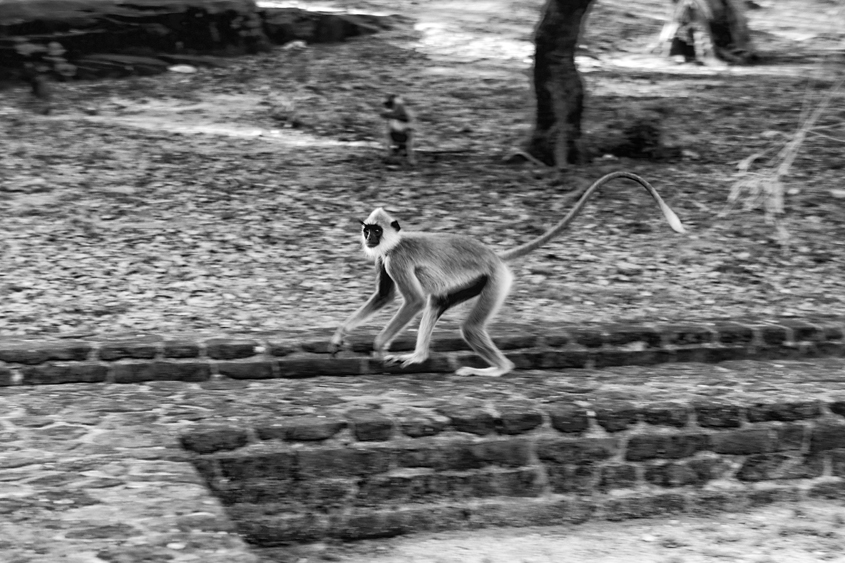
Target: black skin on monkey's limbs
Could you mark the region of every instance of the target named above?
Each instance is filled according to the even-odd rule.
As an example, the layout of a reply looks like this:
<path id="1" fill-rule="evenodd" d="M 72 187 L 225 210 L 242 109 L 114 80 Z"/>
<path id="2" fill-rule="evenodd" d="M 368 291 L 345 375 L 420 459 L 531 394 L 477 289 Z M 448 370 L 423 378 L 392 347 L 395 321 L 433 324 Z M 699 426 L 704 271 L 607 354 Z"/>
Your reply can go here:
<path id="1" fill-rule="evenodd" d="M 468 367 L 459 368 L 456 375 L 500 376 L 512 370 L 515 365 L 495 346 L 485 327 L 500 307 L 509 292 L 513 277 L 507 263 L 529 254 L 564 231 L 581 211 L 592 194 L 605 183 L 618 178 L 634 180 L 650 193 L 673 230 L 683 234 L 684 228 L 679 219 L 650 184 L 638 175 L 620 171 L 602 177 L 588 188 L 565 217 L 542 235 L 527 243 L 499 254 L 473 237 L 456 233 L 400 232 L 399 223 L 382 208 L 375 209 L 362 224 L 362 244 L 364 252 L 374 260 L 376 272 L 375 292 L 335 332 L 329 344 L 329 351 L 337 352 L 346 335 L 393 301 L 398 293 L 402 299 L 402 305 L 375 339 L 373 347 L 376 355 L 382 356 L 396 337 L 417 315 L 421 314 L 415 350 L 409 354 L 383 356 L 386 364 L 400 364 L 404 367 L 428 360 L 431 339 L 435 325 L 446 310 L 462 302 L 476 298 L 461 328 L 461 334 L 476 354 L 489 363 L 490 367 L 481 369 Z"/>

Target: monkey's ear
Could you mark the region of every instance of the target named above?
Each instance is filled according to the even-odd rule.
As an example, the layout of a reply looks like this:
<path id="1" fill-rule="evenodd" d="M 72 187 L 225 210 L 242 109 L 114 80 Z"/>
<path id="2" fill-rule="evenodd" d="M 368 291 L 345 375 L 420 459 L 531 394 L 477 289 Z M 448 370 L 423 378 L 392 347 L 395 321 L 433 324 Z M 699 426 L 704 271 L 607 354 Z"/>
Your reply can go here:
<path id="1" fill-rule="evenodd" d="M 359 220 L 358 221 L 362 226 L 367 224 L 363 221 Z"/>
<path id="2" fill-rule="evenodd" d="M 395 220 L 391 222 L 391 227 L 393 227 L 395 231 L 400 231 L 400 226 L 398 221 L 396 220 Z"/>

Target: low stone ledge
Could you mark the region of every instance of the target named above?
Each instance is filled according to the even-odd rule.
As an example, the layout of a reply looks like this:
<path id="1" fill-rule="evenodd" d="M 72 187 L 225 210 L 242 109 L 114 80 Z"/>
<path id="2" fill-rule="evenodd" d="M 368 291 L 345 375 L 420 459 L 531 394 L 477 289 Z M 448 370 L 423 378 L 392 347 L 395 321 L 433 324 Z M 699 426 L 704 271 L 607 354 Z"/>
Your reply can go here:
<path id="1" fill-rule="evenodd" d="M 85 341 L 0 339 L 0 386 L 94 382 L 128 382 L 171 379 L 196 381 L 212 378 L 237 379 L 296 379 L 322 376 L 419 373 L 451 373 L 460 365 L 486 367 L 483 361 L 472 353 L 454 332 L 436 331 L 431 357 L 423 364 L 408 366 L 386 365 L 370 355 L 374 333 L 359 336 L 337 355 L 328 354 L 329 329 L 277 337 L 256 338 L 240 336 L 198 338 L 145 335 L 117 340 Z M 497 341 L 519 370 L 537 369 L 552 370 L 613 368 L 619 366 L 643 366 L 682 362 L 719 362 L 750 359 L 791 359 L 845 356 L 844 318 L 787 319 L 766 323 L 737 320 L 658 325 L 613 324 L 590 327 L 552 325 L 541 327 L 502 323 L 493 329 Z M 776 413 L 761 408 L 753 417 L 802 417 L 798 411 Z M 395 343 L 394 350 L 412 350 L 416 339 L 407 333 Z M 107 367 L 109 376 L 102 378 L 102 366 Z"/>

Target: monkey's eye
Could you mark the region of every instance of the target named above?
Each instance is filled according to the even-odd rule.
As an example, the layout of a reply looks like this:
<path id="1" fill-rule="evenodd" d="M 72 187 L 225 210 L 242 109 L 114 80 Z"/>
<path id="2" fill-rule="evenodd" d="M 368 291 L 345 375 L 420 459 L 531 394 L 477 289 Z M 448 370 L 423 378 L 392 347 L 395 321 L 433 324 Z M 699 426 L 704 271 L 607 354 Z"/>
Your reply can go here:
<path id="1" fill-rule="evenodd" d="M 375 235 L 381 237 L 383 230 L 380 226 L 376 225 L 363 225 L 362 231 L 365 236 L 371 233 Z"/>

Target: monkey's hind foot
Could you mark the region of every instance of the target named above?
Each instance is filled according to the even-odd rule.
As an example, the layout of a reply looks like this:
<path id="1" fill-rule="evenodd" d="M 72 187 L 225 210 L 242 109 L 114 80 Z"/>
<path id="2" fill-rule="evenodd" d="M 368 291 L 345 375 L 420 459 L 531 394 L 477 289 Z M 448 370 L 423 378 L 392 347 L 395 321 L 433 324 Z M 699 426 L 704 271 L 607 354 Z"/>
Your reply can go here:
<path id="1" fill-rule="evenodd" d="M 415 353 L 399 355 L 391 355 L 385 356 L 384 361 L 386 365 L 393 365 L 401 363 L 401 367 L 407 367 L 413 364 L 422 363 L 428 359 L 427 354 L 419 354 Z"/>
<path id="2" fill-rule="evenodd" d="M 456 371 L 456 375 L 461 376 L 469 376 L 473 375 L 491 377 L 499 377 L 512 371 L 515 366 L 512 362 L 508 362 L 508 366 L 501 367 L 495 366 L 481 369 L 468 367 L 461 367 Z"/>

